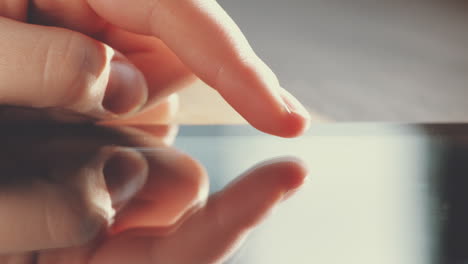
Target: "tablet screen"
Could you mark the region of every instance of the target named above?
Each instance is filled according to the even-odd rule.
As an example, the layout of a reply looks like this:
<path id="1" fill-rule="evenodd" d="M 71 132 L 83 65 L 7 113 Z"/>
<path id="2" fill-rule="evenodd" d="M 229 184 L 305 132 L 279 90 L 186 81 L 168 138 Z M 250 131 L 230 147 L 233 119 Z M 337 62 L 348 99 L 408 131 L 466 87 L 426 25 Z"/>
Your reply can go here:
<path id="1" fill-rule="evenodd" d="M 2 215 L 1 220 L 8 224 L 0 226 L 12 234 L 28 234 L 13 236 L 0 235 L 0 244 L 6 252 L 12 251 L 16 241 L 42 249 L 43 233 L 52 227 L 55 232 L 81 237 L 85 231 L 91 232 L 87 238 L 93 246 L 92 230 L 123 232 L 128 231 L 132 234 L 103 236 L 103 246 L 120 239 L 129 245 L 107 253 L 111 256 L 128 257 L 133 262 L 144 254 L 130 255 L 146 246 L 136 247 L 132 235 L 137 228 L 143 246 L 178 238 L 169 252 L 178 252 L 172 257 L 189 256 L 184 250 L 215 254 L 217 242 L 209 241 L 211 228 L 212 214 L 203 214 L 203 198 L 206 190 L 204 173 L 197 164 L 180 150 L 200 161 L 208 172 L 212 194 L 253 166 L 268 159 L 292 156 L 302 159 L 311 171 L 308 180 L 296 194 L 279 205 L 248 237 L 234 254 L 222 253 L 231 256 L 226 263 L 259 264 L 291 263 L 298 264 L 321 263 L 455 264 L 468 262 L 468 124 L 425 125 L 362 123 L 340 124 L 314 124 L 306 135 L 293 139 L 285 139 L 263 134 L 247 126 L 181 126 L 172 146 L 174 126 L 105 127 L 89 125 L 59 124 L 45 125 L 41 123 L 4 125 L 0 131 L 1 147 L 0 178 Z M 80 223 L 84 218 L 87 225 L 95 228 L 64 228 L 61 223 Z M 41 216 L 45 211 L 52 224 L 31 220 Z M 120 190 L 125 199 L 115 199 L 112 190 Z M 108 167 L 109 157 L 118 157 L 117 162 Z M 54 210 L 41 210 L 51 204 L 55 205 Z M 235 209 L 243 203 L 227 203 Z M 119 189 L 114 186 L 126 186 L 131 189 Z M 132 166 L 122 166 L 132 160 Z M 67 247 L 55 244 L 49 247 Z"/>
<path id="2" fill-rule="evenodd" d="M 206 166 L 210 176 L 211 192 L 217 191 L 246 169 L 264 160 L 281 156 L 296 156 L 305 161 L 310 171 L 309 179 L 301 190 L 293 197 L 281 205 L 259 228 L 254 231 L 239 252 L 228 263 L 400 263 L 463 263 L 468 260 L 468 164 L 468 125 L 348 124 L 325 124 L 313 126 L 308 134 L 298 139 L 282 139 L 262 134 L 248 127 L 236 126 L 220 126 L 182 127 L 175 143 L 176 147 L 192 155 Z"/>

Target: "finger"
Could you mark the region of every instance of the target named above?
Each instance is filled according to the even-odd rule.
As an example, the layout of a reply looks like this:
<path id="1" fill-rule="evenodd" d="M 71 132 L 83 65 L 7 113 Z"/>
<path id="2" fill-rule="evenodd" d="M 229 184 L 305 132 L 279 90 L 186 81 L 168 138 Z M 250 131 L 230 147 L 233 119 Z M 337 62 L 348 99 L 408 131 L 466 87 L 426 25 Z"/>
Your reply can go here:
<path id="1" fill-rule="evenodd" d="M 0 16 L 22 21 L 26 20 L 27 16 L 28 6 L 28 1 L 26 0 L 0 0 Z"/>
<path id="2" fill-rule="evenodd" d="M 160 40 L 154 37 L 136 34 L 111 26 L 99 35 L 100 40 L 118 50 L 123 52 L 127 57 L 144 75 L 148 84 L 148 100 L 147 107 L 156 104 L 162 99 L 179 90 L 188 86 L 196 80 L 193 74 L 165 44 Z"/>
<path id="3" fill-rule="evenodd" d="M 145 104 L 147 97 L 147 86 L 143 74 L 124 57 L 105 45 L 81 34 L 63 29 L 24 24 L 0 17 L 0 28 L 3 38 L 0 42 L 0 54 L 2 61 L 0 68 L 0 104 L 41 108 L 63 108 L 98 119 L 114 118 L 121 115 L 127 115 L 137 111 Z"/>
<path id="4" fill-rule="evenodd" d="M 89 35 L 93 35 L 105 30 L 108 25 L 109 24 L 96 14 L 89 6 L 85 0 L 69 0 L 65 1 L 59 0 L 31 0 L 28 7 L 29 15 L 28 19 L 31 23 L 61 27 L 66 28 Z"/>
<path id="5" fill-rule="evenodd" d="M 193 74 L 161 40 L 153 37 L 135 34 L 107 24 L 102 18 L 98 17 L 85 1 L 81 0 L 71 0 L 67 1 L 53 0 L 34 0 L 30 12 L 34 22 L 49 25 L 63 27 L 85 33 L 103 42 L 124 54 L 144 75 L 148 85 L 148 100 L 145 108 L 150 107 L 173 92 L 186 86 L 195 80 Z"/>
<path id="6" fill-rule="evenodd" d="M 232 252 L 232 248 L 241 240 L 248 230 L 252 228 L 280 201 L 286 197 L 288 192 L 299 187 L 305 178 L 306 170 L 300 162 L 288 160 L 279 160 L 263 164 L 248 172 L 242 177 L 234 182 L 219 193 L 210 198 L 206 206 L 189 219 L 170 237 L 154 239 L 122 235 L 105 242 L 96 252 L 91 259 L 90 264 L 98 264 L 112 263 L 116 264 L 131 263 L 216 263 L 221 262 L 228 254 Z"/>
<path id="7" fill-rule="evenodd" d="M 101 16 L 111 23 L 130 31 L 138 33 L 157 36 L 162 39 L 195 74 L 208 84 L 217 89 L 224 98 L 245 118 L 253 125 L 262 131 L 286 137 L 295 136 L 303 132 L 309 121 L 308 114 L 301 105 L 281 88 L 275 75 L 255 54 L 237 26 L 215 1 L 185 0 L 178 1 L 158 0 L 141 0 L 135 1 L 117 0 L 87 0 L 92 8 Z"/>
<path id="8" fill-rule="evenodd" d="M 306 174 L 305 168 L 297 161 L 271 161 L 261 165 L 246 173 L 246 175 L 234 182 L 224 190 L 210 198 L 205 208 L 196 215 L 176 233 L 172 239 L 155 244 L 153 248 L 153 256 L 161 262 L 170 261 L 174 263 L 185 263 L 190 260 L 194 263 L 219 263 L 226 257 L 226 253 L 232 251 L 244 237 L 248 231 L 258 224 L 268 214 L 272 207 L 286 197 L 290 191 L 298 188 L 302 183 Z M 176 254 L 177 248 L 182 249 L 183 254 Z M 174 242 L 179 240 L 178 247 Z"/>
<path id="9" fill-rule="evenodd" d="M 121 208 L 118 212 L 114 222 L 114 232 L 121 230 L 139 228 L 133 232 L 144 231 L 146 235 L 167 232 L 173 229 L 154 228 L 169 225 L 178 221 L 181 215 L 185 215 L 187 210 L 199 200 L 204 200 L 207 190 L 207 181 L 205 173 L 198 163 L 186 155 L 169 148 L 150 146 L 146 138 L 154 133 L 159 134 L 161 127 L 150 126 L 137 129 L 143 129 L 146 134 L 144 138 L 132 128 L 123 130 L 128 136 L 127 145 L 131 144 L 137 146 L 151 148 L 149 152 L 145 152 L 144 148 L 140 149 L 144 154 L 149 166 L 148 178 L 145 185 L 131 201 L 126 203 L 121 207 L 117 204 L 117 208 Z M 37 263 L 64 263 L 71 258 L 84 261 L 79 263 L 83 263 L 94 250 L 95 243 L 90 243 L 81 248 L 53 250 L 48 250 L 40 254 Z M 85 144 L 80 141 L 80 145 Z M 146 229 L 151 226 L 150 230 Z"/>
<path id="10" fill-rule="evenodd" d="M 104 229 L 110 225 L 115 214 L 115 208 L 120 204 L 128 200 L 143 187 L 147 174 L 147 163 L 141 154 L 125 148 L 115 147 L 103 147 L 97 154 L 79 150 L 73 153 L 58 152 L 53 143 L 48 151 L 43 149 L 43 154 L 50 153 L 48 162 L 43 162 L 44 157 L 30 157 L 24 160 L 20 157 L 10 158 L 10 162 L 2 164 L 0 168 L 2 175 L 0 206 L 0 218 L 2 222 L 0 229 L 0 253 L 10 253 L 76 246 L 82 245 L 94 239 Z M 8 179 L 6 175 L 15 175 Z M 29 153 L 23 153 L 26 157 Z"/>
<path id="11" fill-rule="evenodd" d="M 179 106 L 179 100 L 177 94 L 173 94 L 163 100 L 159 103 L 153 106 L 148 107 L 140 112 L 132 116 L 118 119 L 105 121 L 101 122 L 101 124 L 112 125 L 147 125 L 168 124 L 172 123 L 177 113 Z"/>
<path id="12" fill-rule="evenodd" d="M 205 170 L 199 163 L 187 155 L 170 148 L 160 148 L 154 149 L 142 150 L 149 162 L 150 166 L 149 176 L 147 182 L 143 188 L 126 206 L 124 210 L 117 215 L 112 230 L 113 234 L 136 228 L 139 233 L 153 234 L 158 233 L 165 233 L 173 229 L 182 217 L 186 216 L 192 209 L 205 200 L 208 193 L 208 182 Z"/>
<path id="13" fill-rule="evenodd" d="M 174 129 L 169 126 L 146 126 L 119 127 L 107 127 L 112 131 L 99 131 L 98 129 L 82 132 L 75 128 L 75 132 L 71 131 L 59 133 L 66 140 L 55 139 L 44 143 L 49 147 L 57 146 L 56 156 L 63 152 L 82 153 L 81 149 L 89 144 L 95 145 L 110 144 L 125 146 L 138 151 L 143 154 L 148 163 L 148 178 L 143 188 L 129 203 L 124 205 L 123 211 L 117 215 L 114 227 L 114 232 L 120 232 L 130 228 L 143 227 L 165 228 L 174 224 L 189 210 L 205 198 L 207 194 L 208 184 L 206 173 L 201 165 L 189 156 L 162 143 L 160 137 Z M 77 137 L 76 134 L 83 134 L 88 133 L 86 137 Z M 77 160 L 77 157 L 69 156 L 68 160 Z"/>

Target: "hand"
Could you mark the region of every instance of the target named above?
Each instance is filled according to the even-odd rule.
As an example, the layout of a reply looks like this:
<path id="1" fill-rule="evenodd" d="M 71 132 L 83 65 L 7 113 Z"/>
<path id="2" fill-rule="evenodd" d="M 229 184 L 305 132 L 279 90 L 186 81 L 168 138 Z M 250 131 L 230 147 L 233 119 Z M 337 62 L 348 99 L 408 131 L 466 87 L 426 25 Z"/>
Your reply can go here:
<path id="1" fill-rule="evenodd" d="M 272 161 L 258 165 L 219 192 L 212 195 L 206 200 L 208 185 L 206 173 L 199 163 L 186 155 L 168 146 L 164 142 L 171 138 L 170 127 L 154 126 L 109 128 L 89 126 L 66 125 L 17 124 L 3 127 L 0 131 L 0 191 L 0 263 L 77 264 L 180 263 L 201 264 L 221 262 L 231 255 L 249 231 L 278 203 L 289 196 L 288 192 L 301 186 L 306 172 L 301 163 L 290 159 Z"/>
<path id="2" fill-rule="evenodd" d="M 67 0 L 1 0 L 0 5 L 0 30 L 3 34 L 0 43 L 0 104 L 46 109 L 50 112 L 67 110 L 100 120 L 106 120 L 131 116 L 138 112 L 149 111 L 156 103 L 167 102 L 167 96 L 184 87 L 196 76 L 214 88 L 248 121 L 255 127 L 265 132 L 286 137 L 297 136 L 305 130 L 309 121 L 308 113 L 297 100 L 281 88 L 275 75 L 255 54 L 236 25 L 214 0 Z"/>

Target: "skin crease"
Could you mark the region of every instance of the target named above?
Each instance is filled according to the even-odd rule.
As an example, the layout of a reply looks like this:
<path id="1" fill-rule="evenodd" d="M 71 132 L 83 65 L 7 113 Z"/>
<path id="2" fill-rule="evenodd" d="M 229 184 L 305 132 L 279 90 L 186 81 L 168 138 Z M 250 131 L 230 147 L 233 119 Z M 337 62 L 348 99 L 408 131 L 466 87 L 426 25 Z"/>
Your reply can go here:
<path id="1" fill-rule="evenodd" d="M 81 0 L 31 0 L 29 22 L 60 27 L 64 29 L 54 31 L 58 39 L 63 39 L 64 45 L 54 44 L 57 51 L 64 50 L 72 55 L 75 50 L 68 50 L 67 42 L 71 35 L 75 45 L 83 47 L 89 46 L 87 54 L 91 52 L 102 53 L 104 49 L 100 45 L 106 44 L 115 49 L 142 73 L 146 81 L 149 96 L 143 106 L 134 106 L 139 109 L 150 107 L 166 96 L 182 88 L 193 79 L 194 74 L 213 87 L 248 121 L 257 128 L 268 133 L 285 137 L 298 136 L 306 129 L 310 119 L 303 106 L 294 100 L 282 100 L 289 97 L 281 88 L 275 75 L 255 54 L 235 24 L 215 1 L 204 1 L 186 0 L 178 1 L 156 0 L 120 1 L 92 0 L 87 1 Z M 85 83 L 84 92 L 78 92 L 87 103 L 89 90 L 100 91 L 94 101 L 85 106 L 75 106 L 72 110 L 96 115 L 100 118 L 110 118 L 114 116 L 93 112 L 99 110 L 99 102 L 104 96 L 105 87 L 100 83 Z M 94 78 L 101 78 L 104 83 L 112 66 L 112 54 L 103 55 L 103 61 L 93 62 L 97 68 L 88 73 Z M 40 36 L 50 35 L 50 28 L 38 27 L 34 28 L 20 26 L 24 31 L 23 36 L 43 31 Z M 50 87 L 63 87 L 63 83 L 57 83 L 53 76 Z M 43 53 L 50 54 L 49 61 L 58 52 L 48 53 L 46 42 Z M 84 34 L 102 42 L 91 42 Z M 49 63 L 51 68 L 63 66 Z M 293 107 L 286 102 L 294 102 Z M 53 94 L 62 91 L 49 91 Z M 24 84 L 26 90 L 31 86 Z M 154 12 L 148 15 L 148 9 Z M 27 43 L 35 41 L 22 40 Z M 86 76 L 78 76 L 87 80 Z M 23 87 L 12 82 L 17 87 Z M 31 70 L 32 74 L 38 71 Z M 154 65 L 165 65 L 160 67 Z"/>
<path id="2" fill-rule="evenodd" d="M 39 165 L 49 167 L 68 188 L 62 189 L 46 184 L 18 185 L 28 196 L 7 188 L 10 199 L 0 196 L 0 208 L 8 208 L 10 224 L 3 222 L 0 228 L 17 227 L 5 230 L 13 233 L 5 237 L 34 238 L 0 245 L 0 263 L 73 263 L 81 264 L 88 263 L 220 263 L 228 257 L 239 243 L 287 193 L 300 187 L 308 171 L 300 161 L 288 159 L 262 164 L 247 172 L 219 193 L 207 197 L 207 178 L 204 170 L 198 162 L 168 146 L 174 137 L 174 128 L 157 129 L 140 126 L 146 123 L 169 122 L 176 111 L 176 100 L 169 96 L 199 78 L 211 86 L 252 125 L 263 132 L 283 137 L 293 137 L 302 134 L 311 120 L 302 105 L 282 88 L 273 72 L 257 57 L 236 25 L 215 1 L 189 0 L 0 0 L 0 106 L 0 122 L 19 121 L 79 123 L 97 121 L 105 125 L 137 124 L 141 127 L 113 128 L 121 133 L 136 134 L 140 137 L 121 137 L 114 143 L 109 136 L 70 146 L 60 143 L 60 138 L 51 139 L 55 144 L 43 144 L 36 148 L 46 153 L 28 153 L 15 169 L 28 168 L 25 164 L 43 158 Z M 136 158 L 142 176 L 140 184 L 133 184 L 133 191 L 112 191 L 103 172 L 109 157 L 126 147 L 135 145 L 142 148 L 159 146 L 161 154 L 143 158 L 137 153 L 126 158 Z M 81 149 L 89 159 L 77 159 L 59 153 L 79 153 Z M 68 217 L 65 226 L 55 229 L 54 219 L 62 219 Z M 113 197 L 117 192 L 132 196 L 123 202 Z M 48 159 L 74 163 L 61 169 L 60 162 L 46 163 Z M 31 201 L 37 202 L 36 211 L 31 211 Z M 25 179 L 38 176 L 29 174 L 22 170 Z M 86 213 L 78 215 L 71 208 L 77 208 Z M 145 138 L 144 142 L 121 139 Z M 50 236 L 41 235 L 40 231 L 49 230 Z M 83 226 L 89 231 L 80 236 Z M 62 146 L 68 147 L 74 151 L 63 151 Z M 16 175 L 21 170 L 3 175 Z M 109 151 L 108 144 L 117 148 Z M 23 130 L 39 132 L 36 128 Z"/>

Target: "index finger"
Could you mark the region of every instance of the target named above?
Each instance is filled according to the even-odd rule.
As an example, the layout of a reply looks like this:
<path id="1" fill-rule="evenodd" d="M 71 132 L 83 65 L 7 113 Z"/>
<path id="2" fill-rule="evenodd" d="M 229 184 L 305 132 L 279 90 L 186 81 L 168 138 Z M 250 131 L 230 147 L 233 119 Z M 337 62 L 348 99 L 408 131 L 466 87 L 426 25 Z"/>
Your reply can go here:
<path id="1" fill-rule="evenodd" d="M 280 136 L 291 137 L 299 135 L 306 129 L 310 118 L 307 112 L 301 104 L 281 87 L 276 76 L 271 70 L 254 52 L 240 30 L 234 22 L 216 1 L 210 0 L 88 0 L 91 7 L 102 17 L 111 23 L 130 31 L 158 37 L 203 81 L 217 90 L 233 108 L 255 127 L 262 131 Z"/>

